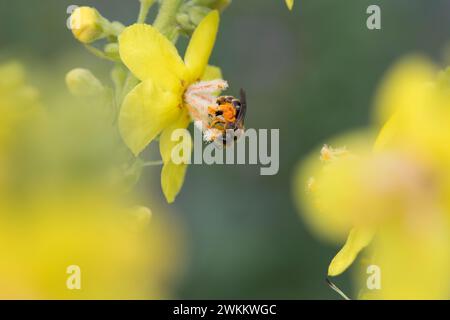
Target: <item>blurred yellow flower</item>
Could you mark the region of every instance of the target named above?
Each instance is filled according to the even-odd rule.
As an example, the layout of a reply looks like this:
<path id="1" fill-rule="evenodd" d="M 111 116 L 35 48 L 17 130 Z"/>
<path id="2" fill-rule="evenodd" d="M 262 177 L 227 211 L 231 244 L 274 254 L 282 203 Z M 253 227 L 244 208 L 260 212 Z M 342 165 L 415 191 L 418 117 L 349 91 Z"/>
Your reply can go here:
<path id="1" fill-rule="evenodd" d="M 290 11 L 291 9 L 292 11 L 294 4 L 294 0 L 285 0 L 286 4 Z"/>
<path id="2" fill-rule="evenodd" d="M 142 24 L 136 24 L 126 28 L 119 38 L 120 57 L 132 73 L 141 81 L 124 99 L 119 118 L 119 126 L 122 137 L 126 144 L 136 156 L 161 133 L 160 149 L 164 164 L 161 177 L 163 190 L 168 202 L 173 202 L 183 183 L 187 164 L 175 164 L 171 161 L 170 152 L 175 143 L 170 140 L 171 133 L 178 128 L 186 129 L 191 121 L 192 112 L 188 112 L 189 105 L 185 102 L 185 94 L 188 88 L 195 83 L 213 74 L 216 79 L 221 78 L 220 69 L 213 67 L 209 67 L 208 63 L 215 41 L 219 23 L 219 13 L 215 9 L 205 17 L 194 32 L 189 44 L 183 61 L 174 45 L 153 26 Z"/>
<path id="3" fill-rule="evenodd" d="M 330 264 L 328 274 L 333 277 L 341 274 L 353 263 L 360 251 L 370 244 L 368 250 L 371 254 L 365 263 L 376 265 L 381 269 L 381 289 L 373 291 L 366 288 L 362 297 L 379 298 L 448 298 L 450 290 L 450 151 L 447 144 L 450 139 L 450 77 L 447 71 L 438 73 L 432 64 L 420 57 L 412 57 L 402 61 L 390 71 L 381 85 L 376 100 L 376 132 L 378 123 L 386 123 L 376 137 L 371 130 L 358 132 L 339 138 L 332 145 L 345 146 L 346 153 L 336 153 L 336 149 L 327 146 L 325 154 L 328 161 L 319 163 L 317 155 L 304 162 L 296 177 L 296 197 L 303 213 L 314 229 L 329 240 L 341 241 L 345 234 L 349 233 L 346 243 Z M 359 270 L 358 278 L 359 284 L 366 286 L 367 275 L 365 270 Z"/>
<path id="4" fill-rule="evenodd" d="M 7 205 L 1 202 L 0 229 L 0 299 L 161 299 L 170 297 L 171 281 L 179 271 L 181 246 L 179 227 L 165 214 L 159 215 L 150 219 L 143 216 L 150 213 L 146 208 L 121 209 L 113 199 L 106 197 L 79 194 L 74 190 L 66 190 L 66 196 L 74 200 L 64 199 L 49 194 L 23 206 L 17 204 Z M 66 270 L 73 265 L 80 268 L 80 289 L 73 289 L 67 285 L 71 274 Z"/>

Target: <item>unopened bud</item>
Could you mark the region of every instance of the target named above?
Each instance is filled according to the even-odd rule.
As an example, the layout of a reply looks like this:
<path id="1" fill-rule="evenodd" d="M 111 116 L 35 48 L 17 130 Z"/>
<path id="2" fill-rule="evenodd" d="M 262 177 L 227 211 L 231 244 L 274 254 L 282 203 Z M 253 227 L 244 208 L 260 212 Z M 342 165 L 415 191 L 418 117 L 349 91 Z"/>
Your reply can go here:
<path id="1" fill-rule="evenodd" d="M 232 0 L 193 0 L 191 2 L 198 6 L 202 6 L 210 8 L 210 9 L 222 11 L 231 4 Z"/>
<path id="2" fill-rule="evenodd" d="M 107 56 L 112 59 L 116 60 L 120 60 L 119 47 L 117 43 L 109 43 L 104 47 L 104 51 Z"/>
<path id="3" fill-rule="evenodd" d="M 96 9 L 89 7 L 78 7 L 72 14 L 70 20 L 70 24 L 72 32 L 75 38 L 81 42 L 86 44 L 91 43 L 105 36 L 103 25 L 105 20 L 99 13 Z"/>
<path id="4" fill-rule="evenodd" d="M 193 25 L 195 26 L 199 25 L 201 21 L 205 18 L 208 13 L 211 12 L 211 9 L 204 7 L 193 7 L 188 10 L 188 14 Z"/>

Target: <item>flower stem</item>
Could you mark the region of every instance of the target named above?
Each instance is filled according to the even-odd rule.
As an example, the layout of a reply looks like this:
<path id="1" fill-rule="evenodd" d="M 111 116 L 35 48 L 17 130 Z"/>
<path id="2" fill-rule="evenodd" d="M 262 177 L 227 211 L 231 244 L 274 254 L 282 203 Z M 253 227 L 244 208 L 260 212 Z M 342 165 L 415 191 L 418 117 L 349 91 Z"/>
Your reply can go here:
<path id="1" fill-rule="evenodd" d="M 183 1 L 181 0 L 163 0 L 160 7 L 159 12 L 154 22 L 153 26 L 157 29 L 164 35 L 173 41 L 177 39 L 178 35 L 177 24 L 176 19 L 176 15 Z"/>
<path id="2" fill-rule="evenodd" d="M 144 162 L 142 165 L 142 167 L 159 166 L 163 164 L 163 163 L 162 159 L 157 161 L 152 161 Z"/>
<path id="3" fill-rule="evenodd" d="M 140 9 L 138 18 L 137 23 L 145 23 L 146 19 L 147 19 L 148 13 L 150 9 L 153 5 L 155 1 L 156 0 L 140 0 L 141 6 L 140 4 Z"/>

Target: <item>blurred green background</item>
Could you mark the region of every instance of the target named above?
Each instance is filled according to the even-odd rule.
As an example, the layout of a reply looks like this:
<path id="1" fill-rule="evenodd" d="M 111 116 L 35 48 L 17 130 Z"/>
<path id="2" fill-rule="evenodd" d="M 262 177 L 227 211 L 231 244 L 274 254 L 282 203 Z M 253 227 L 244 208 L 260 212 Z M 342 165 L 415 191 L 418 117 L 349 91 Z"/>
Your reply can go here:
<path id="1" fill-rule="evenodd" d="M 235 0 L 222 17 L 221 29 L 211 62 L 222 67 L 225 78 L 232 84 L 229 93 L 236 94 L 241 87 L 247 90 L 249 107 L 246 127 L 280 129 L 280 170 L 277 176 L 260 176 L 258 166 L 191 166 L 181 194 L 172 208 L 185 226 L 188 242 L 188 261 L 174 297 L 195 299 L 260 298 L 309 299 L 329 299 L 338 297 L 324 282 L 328 263 L 339 247 L 320 242 L 304 225 L 293 203 L 291 187 L 292 174 L 296 164 L 315 147 L 326 142 L 327 137 L 369 123 L 372 100 L 378 82 L 388 67 L 405 54 L 418 52 L 426 54 L 445 65 L 445 49 L 450 29 L 450 2 L 446 0 L 369 0 L 297 0 L 293 12 L 288 11 L 282 0 Z M 98 74 L 106 75 L 110 64 L 92 58 L 73 38 L 66 26 L 68 5 L 93 5 L 106 17 L 129 24 L 133 22 L 138 12 L 138 0 L 98 0 L 86 1 L 64 0 L 0 0 L 0 58 L 15 56 L 27 61 L 44 63 L 49 71 L 63 78 L 65 72 L 74 67 L 90 67 Z M 156 194 L 162 199 L 157 170 L 147 171 L 139 186 L 142 194 Z M 382 12 L 382 30 L 371 31 L 366 28 L 366 8 L 372 4 L 380 4 Z M 345 292 L 352 292 L 349 276 L 345 275 L 336 281 Z"/>

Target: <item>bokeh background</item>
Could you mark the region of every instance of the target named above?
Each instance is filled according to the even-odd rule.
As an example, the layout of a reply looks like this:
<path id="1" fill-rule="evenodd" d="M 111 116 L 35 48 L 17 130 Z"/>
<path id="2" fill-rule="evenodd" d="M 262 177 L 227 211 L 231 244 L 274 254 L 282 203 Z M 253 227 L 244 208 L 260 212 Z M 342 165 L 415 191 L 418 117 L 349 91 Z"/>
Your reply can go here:
<path id="1" fill-rule="evenodd" d="M 331 299 L 337 296 L 324 282 L 328 263 L 339 248 L 320 241 L 304 225 L 293 200 L 292 177 L 295 166 L 306 154 L 335 134 L 367 124 L 370 118 L 373 94 L 383 74 L 393 62 L 408 53 L 424 53 L 443 65 L 449 62 L 446 47 L 450 32 L 450 2 L 445 0 L 345 0 L 297 0 L 293 12 L 287 10 L 282 0 L 235 0 L 223 15 L 218 39 L 211 62 L 222 67 L 225 78 L 232 84 L 229 94 L 237 94 L 240 87 L 247 89 L 249 107 L 247 119 L 248 128 L 280 128 L 280 170 L 277 176 L 259 176 L 259 166 L 190 166 L 182 192 L 173 206 L 164 203 L 159 184 L 158 170 L 146 170 L 138 186 L 141 196 L 151 194 L 162 209 L 160 215 L 169 210 L 184 230 L 185 243 L 182 273 L 171 297 L 192 299 L 209 298 L 225 299 L 235 298 Z M 110 66 L 108 62 L 98 62 L 75 41 L 66 27 L 67 7 L 73 4 L 95 6 L 105 17 L 131 24 L 138 13 L 138 1 L 108 0 L 75 1 L 71 0 L 28 1 L 24 0 L 0 0 L 0 60 L 15 57 L 32 66 L 32 72 L 48 73 L 63 85 L 65 72 L 75 67 L 89 67 L 97 74 L 106 76 Z M 382 29 L 373 31 L 366 29 L 366 8 L 372 4 L 379 4 L 382 10 Z M 352 292 L 349 276 L 345 275 L 336 281 L 344 292 Z M 38 85 L 50 92 L 60 89 L 41 81 Z"/>

